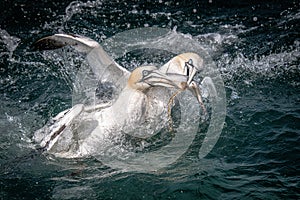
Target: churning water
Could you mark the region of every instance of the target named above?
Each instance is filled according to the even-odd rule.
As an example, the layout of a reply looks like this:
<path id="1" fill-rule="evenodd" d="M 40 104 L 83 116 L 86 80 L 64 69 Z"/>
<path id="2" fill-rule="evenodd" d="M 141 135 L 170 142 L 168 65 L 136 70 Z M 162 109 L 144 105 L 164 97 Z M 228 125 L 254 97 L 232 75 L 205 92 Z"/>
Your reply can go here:
<path id="1" fill-rule="evenodd" d="M 300 10 L 298 0 L 283 3 L 275 2 L 244 3 L 232 1 L 227 3 L 214 1 L 141 1 L 137 2 L 125 1 L 81 1 L 65 2 L 46 0 L 42 3 L 3 1 L 6 8 L 2 8 L 0 31 L 0 112 L 0 166 L 0 199 L 172 199 L 299 199 L 300 123 L 300 53 L 299 26 Z M 124 31 L 144 27 L 158 27 L 170 29 L 169 37 L 170 41 L 177 35 L 194 40 L 210 55 L 220 73 L 225 85 L 227 110 L 225 124 L 219 139 L 213 149 L 206 157 L 199 159 L 198 152 L 201 140 L 201 134 L 196 137 L 186 153 L 170 166 L 151 173 L 144 173 L 119 170 L 105 165 L 98 159 L 92 157 L 79 159 L 59 159 L 34 151 L 33 133 L 59 112 L 72 106 L 72 93 L 79 66 L 86 64 L 83 56 L 69 48 L 48 52 L 32 52 L 29 47 L 34 41 L 44 36 L 60 32 L 71 33 L 88 36 L 99 42 L 104 42 L 109 38 Z M 135 51 L 118 58 L 118 62 L 130 69 L 146 63 L 163 63 L 173 56 L 163 52 L 151 59 L 143 57 L 143 52 Z"/>

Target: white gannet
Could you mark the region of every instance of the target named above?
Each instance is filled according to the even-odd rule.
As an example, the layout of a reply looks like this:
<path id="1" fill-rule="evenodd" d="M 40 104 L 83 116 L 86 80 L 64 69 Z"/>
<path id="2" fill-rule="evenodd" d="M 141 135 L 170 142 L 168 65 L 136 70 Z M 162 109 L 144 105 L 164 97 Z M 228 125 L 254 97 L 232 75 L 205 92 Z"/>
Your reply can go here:
<path id="1" fill-rule="evenodd" d="M 135 69 L 130 75 L 126 86 L 122 91 L 115 102 L 111 105 L 107 104 L 99 105 L 96 110 L 88 108 L 81 104 L 76 105 L 70 109 L 60 113 L 53 119 L 51 124 L 44 127 L 36 132 L 34 136 L 35 141 L 39 143 L 42 149 L 59 157 L 79 157 L 96 153 L 106 148 L 104 140 L 108 140 L 118 134 L 134 131 L 137 126 L 153 117 L 149 109 L 151 99 L 152 98 L 147 96 L 149 89 L 156 87 L 176 88 L 182 90 L 186 88 L 187 77 L 183 75 L 173 74 L 167 75 L 158 70 L 155 66 L 144 66 Z M 159 109 L 165 109 L 163 106 Z"/>
<path id="2" fill-rule="evenodd" d="M 126 119 L 127 111 L 131 109 L 131 116 L 143 116 L 151 121 L 159 122 L 159 120 L 169 118 L 166 114 L 166 109 L 172 93 L 165 87 L 153 87 L 158 85 L 163 86 L 161 81 L 145 84 L 151 87 L 143 91 L 143 95 L 136 95 L 142 92 L 138 89 L 139 93 L 130 93 L 135 94 L 132 102 L 128 94 L 129 88 L 134 88 L 139 85 L 131 84 L 134 76 L 137 72 L 135 70 L 130 77 L 130 72 L 116 63 L 103 49 L 99 43 L 89 38 L 77 35 L 65 34 L 56 34 L 41 39 L 34 43 L 33 48 L 39 50 L 47 50 L 54 49 L 69 45 L 83 53 L 88 54 L 87 59 L 95 75 L 99 77 L 104 73 L 108 76 L 112 83 L 115 81 L 119 83 L 118 87 L 123 87 L 127 84 L 126 88 L 121 92 L 119 97 L 112 106 L 110 103 L 97 105 L 91 108 L 80 104 L 76 105 L 70 109 L 62 112 L 52 119 L 53 123 L 50 127 L 46 126 L 35 134 L 35 138 L 41 145 L 44 149 L 54 153 L 63 157 L 72 157 L 76 156 L 74 152 L 80 154 L 88 154 L 83 145 L 78 142 L 74 142 L 72 130 L 76 130 L 76 137 L 82 138 L 88 135 L 92 136 L 92 130 L 106 126 L 99 126 L 100 120 L 95 117 L 97 113 L 104 113 L 97 117 L 107 116 L 106 121 L 113 121 L 108 119 L 116 119 L 110 124 L 116 130 L 122 130 L 134 136 L 144 138 L 151 137 L 154 131 L 138 133 L 134 132 L 130 133 L 130 130 L 134 127 L 132 123 L 124 123 L 128 126 L 121 126 L 117 118 L 121 118 L 121 122 Z M 179 80 L 186 79 L 181 86 L 177 86 L 181 91 L 187 87 L 197 98 L 205 113 L 205 108 L 202 102 L 201 93 L 198 84 L 193 79 L 195 73 L 203 68 L 203 61 L 200 56 L 194 53 L 184 53 L 173 58 L 159 69 L 159 71 L 155 70 L 161 77 L 164 73 L 165 80 L 170 79 L 178 83 Z M 112 109 L 120 114 L 112 116 L 108 114 Z M 127 104 L 127 108 L 132 107 L 124 112 L 123 104 Z M 120 82 L 120 79 L 128 80 L 128 82 Z M 74 141 L 83 141 L 81 138 Z M 98 140 L 89 140 L 93 142 Z M 145 94 L 147 98 L 144 100 Z M 94 114 L 90 114 L 95 110 Z M 144 102 L 143 107 L 141 102 Z M 135 119 L 134 117 L 128 119 Z M 78 150 L 80 146 L 81 150 Z"/>
<path id="3" fill-rule="evenodd" d="M 198 84 L 193 79 L 195 75 L 197 72 L 202 70 L 203 68 L 203 60 L 198 54 L 190 52 L 186 52 L 188 53 L 183 53 L 178 55 L 174 57 L 161 67 L 160 68 L 159 70 L 164 73 L 169 74 L 179 74 L 186 75 L 188 78 L 187 84 L 187 88 L 192 92 L 197 99 L 202 108 L 204 113 L 206 113 L 206 109 L 204 105 L 202 100 L 200 88 Z"/>

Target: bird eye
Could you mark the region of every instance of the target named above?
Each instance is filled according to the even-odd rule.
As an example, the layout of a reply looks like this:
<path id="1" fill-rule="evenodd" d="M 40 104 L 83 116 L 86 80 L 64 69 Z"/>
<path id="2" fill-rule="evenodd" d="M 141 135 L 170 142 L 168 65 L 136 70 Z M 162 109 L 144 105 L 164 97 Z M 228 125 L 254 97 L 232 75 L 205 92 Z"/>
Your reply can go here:
<path id="1" fill-rule="evenodd" d="M 147 70 L 145 70 L 141 73 L 143 73 L 143 77 L 147 76 L 151 73 Z"/>
<path id="2" fill-rule="evenodd" d="M 188 64 L 193 65 L 193 60 L 191 59 L 189 59 Z"/>

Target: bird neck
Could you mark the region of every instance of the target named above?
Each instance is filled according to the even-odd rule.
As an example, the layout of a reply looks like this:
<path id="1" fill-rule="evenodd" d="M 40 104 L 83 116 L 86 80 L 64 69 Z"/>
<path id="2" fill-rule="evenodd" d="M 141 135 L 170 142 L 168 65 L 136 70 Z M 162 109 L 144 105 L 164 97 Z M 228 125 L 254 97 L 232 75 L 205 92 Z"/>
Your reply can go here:
<path id="1" fill-rule="evenodd" d="M 121 112 L 131 112 L 131 110 L 136 110 L 141 109 L 142 104 L 145 104 L 142 102 L 145 102 L 147 97 L 145 93 L 139 90 L 134 89 L 130 87 L 125 87 L 120 94 L 114 104 L 113 107 L 116 108 Z"/>
<path id="2" fill-rule="evenodd" d="M 130 129 L 141 122 L 144 119 L 147 108 L 147 97 L 143 92 L 127 87 L 123 89 L 118 98 L 110 108 L 105 112 L 106 118 L 111 118 L 118 122 L 119 126 L 120 126 L 125 130 Z"/>

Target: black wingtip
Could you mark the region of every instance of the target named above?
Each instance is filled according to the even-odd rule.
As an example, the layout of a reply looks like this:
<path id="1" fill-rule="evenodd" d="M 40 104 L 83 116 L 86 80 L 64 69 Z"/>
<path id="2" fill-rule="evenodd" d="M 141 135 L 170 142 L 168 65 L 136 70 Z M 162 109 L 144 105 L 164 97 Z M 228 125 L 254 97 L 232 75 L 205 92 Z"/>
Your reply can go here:
<path id="1" fill-rule="evenodd" d="M 35 51 L 52 50 L 57 49 L 66 46 L 66 44 L 60 41 L 58 41 L 54 39 L 50 36 L 41 39 L 33 43 L 30 48 L 31 51 Z"/>

